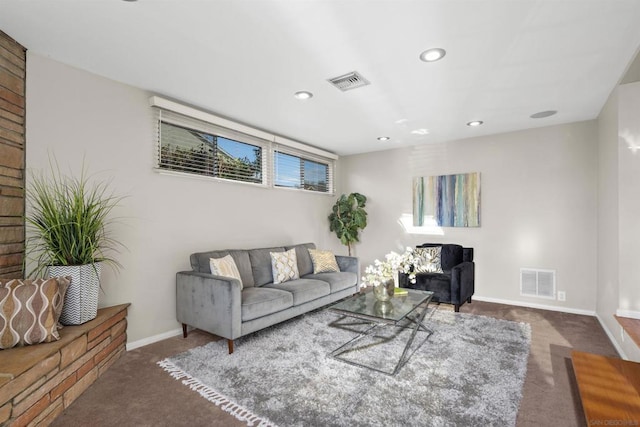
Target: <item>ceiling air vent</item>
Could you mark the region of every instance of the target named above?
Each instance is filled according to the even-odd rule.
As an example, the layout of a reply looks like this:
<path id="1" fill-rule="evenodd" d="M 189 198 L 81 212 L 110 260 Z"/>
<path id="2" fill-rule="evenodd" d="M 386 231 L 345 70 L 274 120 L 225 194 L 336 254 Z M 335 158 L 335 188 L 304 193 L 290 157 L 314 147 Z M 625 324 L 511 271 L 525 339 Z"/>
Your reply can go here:
<path id="1" fill-rule="evenodd" d="M 342 91 L 345 91 L 365 86 L 371 84 L 357 72 L 353 71 L 344 75 L 329 79 L 328 81 L 336 87 Z"/>

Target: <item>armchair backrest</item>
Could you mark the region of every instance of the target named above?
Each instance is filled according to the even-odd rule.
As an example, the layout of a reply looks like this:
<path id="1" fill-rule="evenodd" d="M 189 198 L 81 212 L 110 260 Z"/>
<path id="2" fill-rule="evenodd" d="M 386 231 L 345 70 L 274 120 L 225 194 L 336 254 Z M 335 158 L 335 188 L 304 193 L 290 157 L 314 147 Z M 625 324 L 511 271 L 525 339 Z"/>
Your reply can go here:
<path id="1" fill-rule="evenodd" d="M 473 262 L 473 248 L 463 248 L 461 245 L 455 244 L 425 243 L 416 247 L 416 248 L 442 246 L 441 255 L 441 266 L 444 271 L 450 271 L 453 267 L 466 261 Z"/>

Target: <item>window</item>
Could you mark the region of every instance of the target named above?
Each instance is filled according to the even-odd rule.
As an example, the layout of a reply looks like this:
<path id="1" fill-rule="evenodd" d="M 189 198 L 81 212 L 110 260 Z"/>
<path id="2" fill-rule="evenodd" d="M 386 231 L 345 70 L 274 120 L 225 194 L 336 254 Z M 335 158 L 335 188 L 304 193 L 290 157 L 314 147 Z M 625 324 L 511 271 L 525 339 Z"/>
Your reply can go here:
<path id="1" fill-rule="evenodd" d="M 150 104 L 156 108 L 157 137 L 156 166 L 159 171 L 171 171 L 266 186 L 296 189 L 333 194 L 333 173 L 337 156 L 332 153 L 289 140 L 198 110 L 155 96 L 150 98 Z"/>
<path id="2" fill-rule="evenodd" d="M 245 143 L 216 135 L 162 121 L 160 121 L 160 145 L 159 168 L 245 182 L 262 183 L 262 147 Z"/>
<path id="3" fill-rule="evenodd" d="M 329 169 L 329 164 L 318 161 L 308 159 L 281 151 L 274 151 L 274 185 L 281 187 L 298 188 L 312 191 L 325 192 L 329 192 L 329 186 L 330 178 Z"/>

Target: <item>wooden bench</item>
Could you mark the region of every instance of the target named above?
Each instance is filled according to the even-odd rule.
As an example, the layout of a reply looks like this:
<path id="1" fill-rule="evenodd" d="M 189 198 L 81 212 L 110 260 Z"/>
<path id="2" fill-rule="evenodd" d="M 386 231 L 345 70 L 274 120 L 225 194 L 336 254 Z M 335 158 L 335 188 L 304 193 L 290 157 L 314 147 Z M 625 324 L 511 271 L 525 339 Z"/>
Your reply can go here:
<path id="1" fill-rule="evenodd" d="M 573 351 L 571 357 L 584 412 L 588 426 L 640 426 L 640 363 L 588 353 Z"/>

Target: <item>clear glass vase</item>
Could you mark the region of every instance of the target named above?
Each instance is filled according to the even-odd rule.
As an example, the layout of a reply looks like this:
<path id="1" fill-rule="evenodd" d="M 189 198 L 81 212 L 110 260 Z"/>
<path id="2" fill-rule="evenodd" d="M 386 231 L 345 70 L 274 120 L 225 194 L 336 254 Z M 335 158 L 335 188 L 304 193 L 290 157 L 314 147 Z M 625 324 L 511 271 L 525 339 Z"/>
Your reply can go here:
<path id="1" fill-rule="evenodd" d="M 388 301 L 393 297 L 394 293 L 395 284 L 393 278 L 384 282 L 379 285 L 374 286 L 373 290 L 375 298 L 379 301 Z"/>

